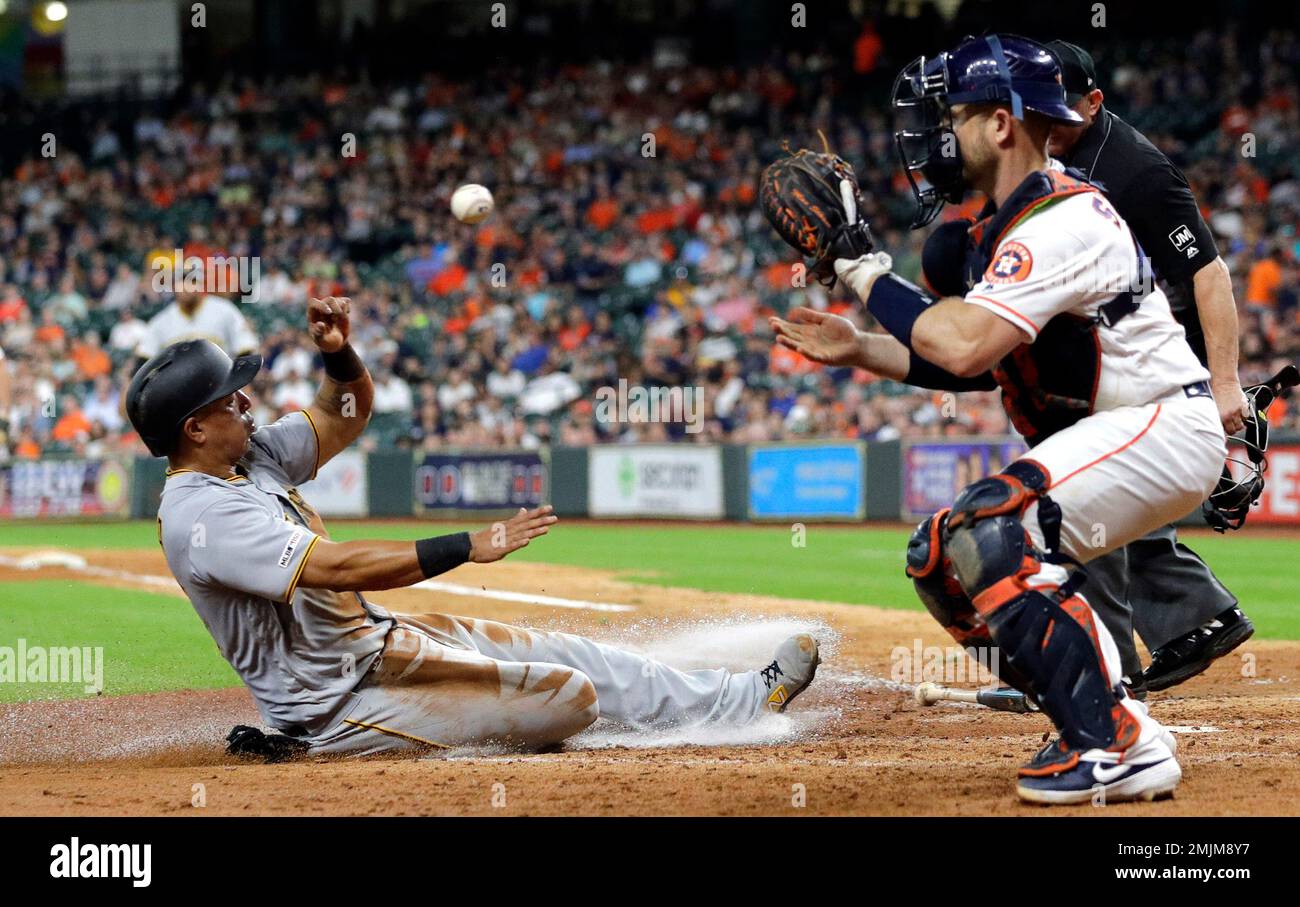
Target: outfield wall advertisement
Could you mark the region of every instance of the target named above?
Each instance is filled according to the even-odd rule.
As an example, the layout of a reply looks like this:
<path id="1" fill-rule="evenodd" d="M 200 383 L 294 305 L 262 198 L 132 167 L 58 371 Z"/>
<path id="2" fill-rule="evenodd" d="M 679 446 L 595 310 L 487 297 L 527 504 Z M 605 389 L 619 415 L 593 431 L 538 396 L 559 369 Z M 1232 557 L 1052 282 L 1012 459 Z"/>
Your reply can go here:
<path id="1" fill-rule="evenodd" d="M 951 505 L 957 493 L 971 482 L 1000 471 L 1028 449 L 1019 439 L 997 438 L 993 439 L 957 439 L 904 443 L 902 455 L 903 514 L 905 519 L 922 519 L 940 509 Z"/>
<path id="2" fill-rule="evenodd" d="M 588 489 L 589 512 L 591 516 L 685 517 L 717 520 L 724 516 L 724 501 L 721 448 L 692 445 L 637 445 L 629 446 L 592 447 L 589 451 Z"/>
<path id="3" fill-rule="evenodd" d="M 414 469 L 416 507 L 421 510 L 498 510 L 538 506 L 547 500 L 547 468 L 540 454 L 534 451 L 515 452 L 472 452 L 427 454 Z"/>
<path id="4" fill-rule="evenodd" d="M 126 516 L 130 508 L 128 469 L 114 460 L 51 459 L 36 461 L 18 461 L 0 466 L 0 518 Z"/>
<path id="5" fill-rule="evenodd" d="M 316 478 L 300 486 L 299 491 L 310 504 L 324 517 L 363 517 L 368 515 L 368 484 L 366 454 L 357 450 L 348 450 L 340 453 L 322 466 Z"/>
<path id="6" fill-rule="evenodd" d="M 862 444 L 849 444 L 757 446 L 749 448 L 749 514 L 752 518 L 813 519 L 862 519 L 865 513 L 864 448 Z"/>

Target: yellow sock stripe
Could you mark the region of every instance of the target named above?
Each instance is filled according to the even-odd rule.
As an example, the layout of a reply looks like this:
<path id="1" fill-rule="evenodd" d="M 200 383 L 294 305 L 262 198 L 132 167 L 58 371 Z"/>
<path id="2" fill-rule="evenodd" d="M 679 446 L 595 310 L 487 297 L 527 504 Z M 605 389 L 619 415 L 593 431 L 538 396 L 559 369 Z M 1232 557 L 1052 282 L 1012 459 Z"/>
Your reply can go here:
<path id="1" fill-rule="evenodd" d="M 307 561 L 311 554 L 316 544 L 319 540 L 319 536 L 313 536 L 306 549 L 291 580 L 284 597 L 285 603 L 290 603 L 299 583 Z"/>
<path id="2" fill-rule="evenodd" d="M 417 736 L 392 729 L 376 724 L 372 724 L 344 718 L 344 723 L 363 729 L 378 731 L 390 735 L 436 748 L 447 749 L 453 748 L 449 745 L 443 744 L 428 740 Z"/>
<path id="3" fill-rule="evenodd" d="M 320 449 L 321 449 L 319 432 L 313 418 L 306 409 L 300 410 L 311 426 L 316 442 L 316 456 L 311 479 L 316 478 L 320 463 Z"/>

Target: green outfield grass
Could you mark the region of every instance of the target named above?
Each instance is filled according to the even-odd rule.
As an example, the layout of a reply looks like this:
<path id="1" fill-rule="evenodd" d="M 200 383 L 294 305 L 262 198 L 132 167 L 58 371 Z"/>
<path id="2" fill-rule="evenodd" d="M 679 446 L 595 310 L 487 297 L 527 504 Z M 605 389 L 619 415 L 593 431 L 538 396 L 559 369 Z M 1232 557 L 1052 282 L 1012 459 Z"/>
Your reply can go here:
<path id="1" fill-rule="evenodd" d="M 0 583 L 0 645 L 16 650 L 10 657 L 16 658 L 19 639 L 28 647 L 87 647 L 103 649 L 102 696 L 176 689 L 201 689 L 237 686 L 240 680 L 221 655 L 189 603 L 174 596 L 107 587 L 83 582 L 40 580 L 32 582 Z M 4 682 L 0 684 L 0 702 L 39 699 L 80 697 L 87 695 L 84 684 L 68 684 Z"/>
<path id="2" fill-rule="evenodd" d="M 901 527 L 808 527 L 805 548 L 794 547 L 789 527 L 658 525 L 583 522 L 561 526 L 511 559 L 613 569 L 631 580 L 661 585 L 921 610 L 903 571 L 903 553 L 909 530 Z M 187 603 L 171 597 L 76 583 L 41 582 L 0 584 L 0 647 L 22 636 L 29 644 L 104 645 L 122 658 L 120 676 L 108 676 L 106 693 L 175 688 L 226 686 L 236 681 Z M 1295 591 L 1297 538 L 1246 533 L 1230 535 L 1198 534 L 1187 539 L 1242 601 L 1263 639 L 1300 639 L 1300 608 Z M 140 522 L 92 524 L 0 523 L 0 546 L 44 546 L 68 549 L 151 549 L 157 545 L 154 523 Z M 408 539 L 480 525 L 404 522 L 334 522 L 330 529 L 335 539 L 374 538 Z M 12 685 L 0 684 L 0 699 L 31 698 L 31 691 L 17 697 Z"/>

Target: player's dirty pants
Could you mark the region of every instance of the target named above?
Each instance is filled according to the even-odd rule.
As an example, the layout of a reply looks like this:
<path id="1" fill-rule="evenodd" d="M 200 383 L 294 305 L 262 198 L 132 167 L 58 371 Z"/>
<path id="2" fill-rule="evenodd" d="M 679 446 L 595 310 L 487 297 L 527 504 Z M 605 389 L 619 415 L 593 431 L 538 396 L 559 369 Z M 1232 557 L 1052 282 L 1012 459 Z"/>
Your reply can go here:
<path id="1" fill-rule="evenodd" d="M 391 632 L 381 660 L 353 695 L 353 701 L 336 724 L 312 741 L 313 752 L 367 753 L 413 748 L 440 748 L 488 742 L 530 748 L 558 743 L 603 717 L 636 727 L 686 725 L 701 722 L 747 723 L 762 713 L 765 693 L 757 672 L 732 673 L 725 670 L 680 671 L 638 654 L 569 634 L 534 631 L 491 621 L 438 614 L 395 615 L 400 625 Z"/>
<path id="2" fill-rule="evenodd" d="M 1025 458 L 1039 464 L 1049 474 L 1048 496 L 1060 506 L 1061 516 L 1060 549 L 1083 564 L 1142 537 L 1196 509 L 1214 487 L 1226 454 L 1226 442 L 1213 401 L 1207 397 L 1188 397 L 1181 391 L 1155 404 L 1127 407 L 1094 414 L 1036 446 Z M 1110 632 L 1094 612 L 1093 616 L 1109 684 L 1119 684 L 1122 674 L 1118 650 Z M 1068 576 L 1063 566 L 1045 563 L 1027 582 L 1033 588 L 1048 588 L 1060 585 Z M 1022 519 L 1036 547 L 1043 548 L 1045 542 L 1038 520 L 1038 503 L 1028 507 Z M 1146 732 L 1153 723 L 1139 707 L 1135 713 Z"/>

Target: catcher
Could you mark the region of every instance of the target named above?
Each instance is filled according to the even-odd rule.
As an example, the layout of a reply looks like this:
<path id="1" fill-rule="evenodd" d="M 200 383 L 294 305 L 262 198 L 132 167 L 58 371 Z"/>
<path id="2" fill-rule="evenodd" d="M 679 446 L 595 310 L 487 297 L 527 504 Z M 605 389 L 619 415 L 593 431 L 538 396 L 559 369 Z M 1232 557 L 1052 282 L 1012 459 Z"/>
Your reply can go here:
<path id="1" fill-rule="evenodd" d="M 1000 654 L 999 677 L 1036 700 L 1060 734 L 1019 770 L 1018 794 L 1027 801 L 1062 804 L 1169 796 L 1182 778 L 1170 736 L 1124 688 L 1116 644 L 1079 589 L 1085 576 L 1077 567 L 1197 508 L 1215 487 L 1226 457 L 1225 437 L 1204 369 L 1187 344 L 1162 292 L 1143 280 L 1143 260 L 1127 226 L 1094 185 L 1048 166 L 1046 147 L 1052 124 L 1080 121 L 1065 101 L 1057 60 L 1041 45 L 1015 35 L 968 38 L 950 52 L 912 62 L 895 81 L 893 104 L 904 124 L 895 141 L 919 205 L 918 224 L 929 221 L 945 201 L 974 188 L 986 194 L 995 209 L 975 236 L 979 280 L 969 292 L 936 300 L 895 275 L 858 217 L 857 186 L 846 163 L 807 152 L 779 161 L 765 172 L 759 198 L 775 228 L 800 251 L 816 259 L 814 274 L 847 283 L 889 335 L 859 334 L 846 320 L 805 309 L 773 322 L 779 342 L 818 361 L 861 367 L 914 385 L 955 391 L 1000 388 L 1013 421 L 1031 446 L 1029 455 L 961 490 L 953 504 L 921 523 L 909 543 L 906 569 L 927 609 L 963 645 L 993 645 Z"/>
<path id="2" fill-rule="evenodd" d="M 244 388 L 262 367 L 258 354 L 231 359 L 208 340 L 189 340 L 169 346 L 138 369 L 125 396 L 129 418 L 152 454 L 170 459 L 159 511 L 159 535 L 169 567 L 227 659 L 247 685 L 266 723 L 283 733 L 270 739 L 247 727 L 231 735 L 232 750 L 272 757 L 297 751 L 361 753 L 493 743 L 533 748 L 559 743 L 603 716 L 638 728 L 708 722 L 745 723 L 771 711 L 781 711 L 811 683 L 820 660 L 815 639 L 803 633 L 782 642 L 768 667 L 738 674 L 723 670 L 680 671 L 649 658 L 574 635 L 533 631 L 490 621 L 438 614 L 396 615 L 369 601 L 361 592 L 409 586 L 468 562 L 492 563 L 546 534 L 557 521 L 549 506 L 525 511 L 481 531 L 412 541 L 331 541 L 322 521 L 296 488 L 359 436 L 368 422 L 373 394 L 371 377 L 349 342 L 350 302 L 341 298 L 312 299 L 307 309 L 310 333 L 324 361 L 325 378 L 313 405 L 266 426 L 255 426 Z"/>

